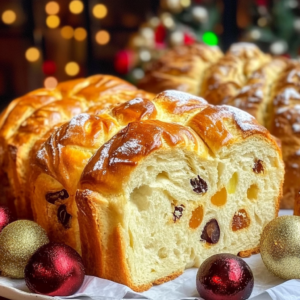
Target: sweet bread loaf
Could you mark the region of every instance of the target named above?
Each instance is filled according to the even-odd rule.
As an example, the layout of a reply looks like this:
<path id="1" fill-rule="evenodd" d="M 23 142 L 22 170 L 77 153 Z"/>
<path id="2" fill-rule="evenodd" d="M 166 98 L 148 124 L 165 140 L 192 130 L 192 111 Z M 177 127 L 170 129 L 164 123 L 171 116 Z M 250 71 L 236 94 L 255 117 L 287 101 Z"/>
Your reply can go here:
<path id="1" fill-rule="evenodd" d="M 229 106 L 213 106 L 200 99 L 186 94 L 173 91 L 167 91 L 158 95 L 151 101 L 156 110 L 156 118 L 132 122 L 117 133 L 101 147 L 85 166 L 79 182 L 76 198 L 83 259 L 88 273 L 125 284 L 137 291 L 142 291 L 176 277 L 186 268 L 199 266 L 204 259 L 216 253 L 225 252 L 247 256 L 257 252 L 261 233 L 264 226 L 277 215 L 283 179 L 284 169 L 279 148 L 275 140 L 264 127 L 260 126 L 251 115 Z"/>
<path id="2" fill-rule="evenodd" d="M 55 90 L 41 89 L 33 92 L 13 101 L 1 115 L 0 120 L 0 164 L 1 188 L 5 197 L 2 201 L 6 200 L 11 208 L 15 209 L 19 218 L 32 218 L 30 200 L 26 191 L 28 184 L 29 173 L 31 169 L 30 163 L 31 151 L 36 143 L 55 125 L 69 121 L 74 116 L 85 111 L 90 107 L 96 104 L 102 104 L 103 108 L 109 104 L 128 100 L 138 95 L 147 93 L 138 90 L 132 85 L 118 78 L 111 76 L 96 75 L 85 79 L 81 79 L 59 84 Z"/>
<path id="3" fill-rule="evenodd" d="M 260 235 L 264 226 L 277 215 L 284 171 L 280 150 L 275 140 L 264 127 L 260 126 L 251 115 L 229 106 L 212 106 L 200 97 L 177 91 L 166 91 L 155 96 L 137 89 L 125 82 L 111 76 L 94 76 L 87 79 L 74 81 L 60 85 L 54 90 L 39 90 L 13 102 L 0 117 L 1 160 L 2 176 L 9 179 L 8 193 L 10 193 L 19 216 L 30 216 L 31 206 L 34 219 L 45 228 L 52 241 L 63 241 L 82 253 L 88 274 L 99 276 L 125 284 L 138 291 L 146 290 L 152 285 L 167 281 L 181 274 L 185 268 L 199 266 L 206 257 L 219 252 L 228 252 L 248 256 L 258 251 Z"/>
<path id="4" fill-rule="evenodd" d="M 31 202 L 34 218 L 47 232 L 50 240 L 66 243 L 74 248 L 80 253 L 81 251 L 75 197 L 77 187 L 82 171 L 90 157 L 110 138 L 130 122 L 160 118 L 162 119 L 167 116 L 157 116 L 157 111 L 153 103 L 145 98 L 137 98 L 110 108 L 103 109 L 106 103 L 93 106 L 84 114 L 80 114 L 54 132 L 35 154 L 31 161 L 31 172 L 28 183 L 28 195 Z M 189 97 L 188 103 L 176 104 L 175 100 L 170 102 L 169 97 L 162 97 L 157 100 L 157 106 L 165 105 L 171 113 L 168 121 L 176 121 L 176 116 L 182 116 L 190 114 L 207 103 L 201 99 L 196 97 L 194 99 Z"/>
<path id="5" fill-rule="evenodd" d="M 204 97 L 211 104 L 227 104 L 244 110 L 252 115 L 275 136 L 281 140 L 286 171 L 281 208 L 292 208 L 295 195 L 299 188 L 298 182 L 300 178 L 299 165 L 300 141 L 298 135 L 298 126 L 300 116 L 297 102 L 299 97 L 299 63 L 285 58 L 272 58 L 268 55 L 261 52 L 255 45 L 242 43 L 232 45 L 225 55 L 219 56 L 216 61 L 208 65 L 204 63 L 200 72 L 195 74 L 194 79 L 199 82 L 195 85 L 202 87 L 197 94 Z M 154 76 L 159 77 L 162 81 L 157 87 L 172 88 L 174 83 L 184 77 L 173 75 L 172 79 L 164 80 L 164 73 L 166 68 L 172 68 L 172 61 L 163 57 L 160 61 L 161 67 L 147 72 L 145 77 L 142 81 L 142 85 L 145 90 L 151 91 L 152 86 L 144 83 L 150 83 Z M 190 60 L 186 56 L 181 57 L 182 62 Z M 167 52 L 164 57 L 169 57 Z"/>
<path id="6" fill-rule="evenodd" d="M 158 93 L 165 90 L 170 89 L 178 90 L 191 93 L 191 94 L 198 95 L 201 90 L 201 83 L 203 79 L 204 73 L 211 65 L 219 60 L 223 55 L 218 47 L 210 47 L 203 44 L 194 44 L 187 46 L 179 46 L 170 51 L 155 63 L 151 69 L 147 71 L 145 77 L 139 82 L 139 86 L 141 89 L 148 90 L 154 93 Z"/>

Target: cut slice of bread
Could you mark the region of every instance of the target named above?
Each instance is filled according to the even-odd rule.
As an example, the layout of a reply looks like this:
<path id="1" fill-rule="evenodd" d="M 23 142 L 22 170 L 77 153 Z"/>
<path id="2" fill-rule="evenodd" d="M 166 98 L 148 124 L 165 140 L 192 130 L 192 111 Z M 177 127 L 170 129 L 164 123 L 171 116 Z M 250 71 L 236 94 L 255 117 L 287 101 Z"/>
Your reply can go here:
<path id="1" fill-rule="evenodd" d="M 277 215 L 282 188 L 284 169 L 279 148 L 274 138 L 248 114 L 228 106 L 217 106 L 205 105 L 196 112 L 188 114 L 181 114 L 181 125 L 177 123 L 167 123 L 157 120 L 152 120 L 130 123 L 101 147 L 91 159 L 83 171 L 76 197 L 82 246 L 82 254 L 88 273 L 125 284 L 138 291 L 146 290 L 153 285 L 167 281 L 181 274 L 185 268 L 198 267 L 205 258 L 217 253 L 224 252 L 248 256 L 259 251 L 259 243 L 261 232 L 265 225 Z M 158 115 L 165 114 L 165 119 L 169 120 L 170 103 L 185 103 L 186 107 L 190 106 L 187 95 L 174 92 L 167 92 L 159 95 L 153 101 L 157 107 Z M 165 98 L 167 105 L 157 106 Z"/>

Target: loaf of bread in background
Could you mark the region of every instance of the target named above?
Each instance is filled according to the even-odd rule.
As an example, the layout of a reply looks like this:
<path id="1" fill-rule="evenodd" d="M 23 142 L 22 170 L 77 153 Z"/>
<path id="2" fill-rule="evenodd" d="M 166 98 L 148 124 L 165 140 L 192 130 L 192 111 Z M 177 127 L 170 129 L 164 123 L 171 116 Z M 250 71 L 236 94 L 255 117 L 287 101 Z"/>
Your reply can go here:
<path id="1" fill-rule="evenodd" d="M 199 91 L 193 90 L 196 94 L 204 97 L 211 104 L 227 104 L 244 110 L 252 115 L 275 136 L 281 140 L 283 155 L 286 171 L 281 208 L 293 208 L 295 195 L 300 187 L 299 183 L 300 177 L 300 140 L 298 136 L 300 131 L 300 112 L 298 108 L 299 94 L 299 63 L 285 58 L 273 58 L 269 55 L 262 52 L 253 44 L 239 43 L 231 46 L 225 55 L 218 57 L 216 61 L 209 64 L 204 64 L 201 70 L 194 75 L 194 80 L 199 82 L 193 86 L 202 86 Z M 164 80 L 164 73 L 166 69 L 172 69 L 173 61 L 167 59 L 168 55 L 177 51 L 173 49 L 160 59 L 160 68 L 155 67 L 147 72 L 141 83 L 145 90 L 151 91 L 153 87 L 150 83 L 153 78 L 160 78 L 161 83 L 154 88 L 157 93 L 156 87 L 171 88 L 179 85 L 179 81 L 183 75 L 168 77 L 168 80 Z M 182 65 L 189 60 L 188 55 L 181 57 Z M 191 46 L 185 46 L 187 54 Z"/>

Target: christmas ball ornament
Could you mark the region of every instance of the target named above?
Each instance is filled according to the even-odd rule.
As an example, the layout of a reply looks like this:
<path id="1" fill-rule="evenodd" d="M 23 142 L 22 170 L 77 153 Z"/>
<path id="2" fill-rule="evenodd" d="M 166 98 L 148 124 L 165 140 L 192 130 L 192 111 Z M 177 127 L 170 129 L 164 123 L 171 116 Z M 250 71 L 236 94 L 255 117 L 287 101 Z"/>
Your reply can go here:
<path id="1" fill-rule="evenodd" d="M 30 259 L 25 269 L 25 279 L 27 286 L 32 292 L 52 296 L 66 296 L 74 294 L 79 289 L 83 282 L 85 273 L 82 260 L 79 254 L 73 249 L 65 244 L 49 243 L 39 248 Z"/>
<path id="2" fill-rule="evenodd" d="M 16 220 L 12 213 L 9 209 L 8 207 L 4 206 L 0 206 L 0 231 L 1 233 L 2 229 L 10 223 Z"/>
<path id="3" fill-rule="evenodd" d="M 261 237 L 260 250 L 262 259 L 266 267 L 277 276 L 286 279 L 300 279 L 300 217 L 296 216 L 283 216 L 273 220 L 265 227 Z"/>
<path id="4" fill-rule="evenodd" d="M 248 299 L 250 296 L 253 288 L 254 282 L 252 271 L 245 261 L 237 256 L 230 254 L 218 254 L 210 257 L 203 262 L 198 271 L 196 279 L 197 289 L 201 297 L 207 300 L 241 300 Z"/>
<path id="5" fill-rule="evenodd" d="M 49 242 L 48 238 L 46 234 L 45 230 L 36 223 L 32 221 L 26 220 L 21 220 L 8 224 L 2 231 L 0 235 L 0 265 L 1 275 L 13 278 L 24 278 L 24 269 L 29 259 L 36 250 L 41 246 Z"/>

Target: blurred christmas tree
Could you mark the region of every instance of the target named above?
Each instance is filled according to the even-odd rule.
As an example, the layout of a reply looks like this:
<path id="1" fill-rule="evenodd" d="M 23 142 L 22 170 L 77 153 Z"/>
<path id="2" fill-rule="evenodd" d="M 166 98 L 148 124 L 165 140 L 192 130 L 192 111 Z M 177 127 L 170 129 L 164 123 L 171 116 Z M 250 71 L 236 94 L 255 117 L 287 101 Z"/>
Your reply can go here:
<path id="1" fill-rule="evenodd" d="M 261 49 L 274 55 L 281 55 L 295 57 L 299 56 L 300 48 L 300 2 L 297 0 L 256 0 L 254 1 L 239 1 L 239 7 L 237 17 L 239 27 L 244 30 L 242 35 L 241 40 L 256 43 Z"/>
<path id="2" fill-rule="evenodd" d="M 143 77 L 145 68 L 154 60 L 161 56 L 167 50 L 173 46 L 186 44 L 187 45 L 199 41 L 213 46 L 219 44 L 219 37 L 223 29 L 220 21 L 222 6 L 222 2 L 217 0 L 161 0 L 158 14 L 149 18 L 141 27 L 137 33 L 133 35 L 130 40 L 127 48 L 118 52 L 115 59 L 115 69 L 120 74 L 125 75 L 126 79 L 135 82 Z"/>

